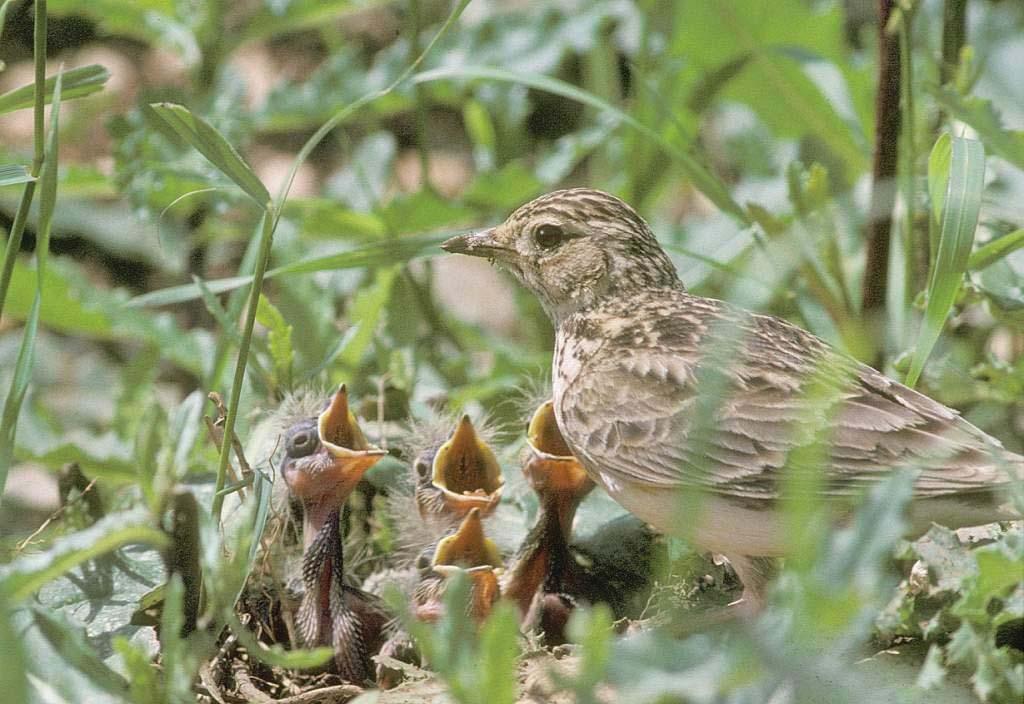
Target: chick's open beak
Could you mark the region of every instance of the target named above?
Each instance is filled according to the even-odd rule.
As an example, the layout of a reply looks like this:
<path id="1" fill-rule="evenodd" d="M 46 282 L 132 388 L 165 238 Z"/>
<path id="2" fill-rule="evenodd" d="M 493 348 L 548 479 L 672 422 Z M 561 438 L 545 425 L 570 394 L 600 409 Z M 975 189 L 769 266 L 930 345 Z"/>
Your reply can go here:
<path id="1" fill-rule="evenodd" d="M 500 259 L 507 258 L 515 254 L 515 250 L 505 245 L 497 239 L 497 228 L 490 228 L 482 231 L 455 236 L 443 242 L 440 246 L 449 253 L 462 254 L 481 257 Z"/>
<path id="2" fill-rule="evenodd" d="M 471 509 L 477 508 L 489 514 L 498 504 L 504 483 L 499 462 L 491 449 L 478 435 L 468 415 L 464 415 L 450 438 L 437 450 L 432 463 L 431 482 L 442 494 L 446 507 L 455 514 L 463 515 Z"/>
<path id="3" fill-rule="evenodd" d="M 342 384 L 333 397 L 327 409 L 321 413 L 318 419 L 318 432 L 324 448 L 344 467 L 346 479 L 358 481 L 364 472 L 386 455 L 386 451 L 371 445 L 367 440 L 349 406 L 346 386 Z"/>
<path id="4" fill-rule="evenodd" d="M 542 404 L 535 412 L 528 427 L 527 438 L 530 456 L 523 468 L 523 472 L 530 483 L 538 493 L 557 493 L 579 501 L 595 486 L 579 462 L 572 453 L 558 428 L 551 400 Z"/>
<path id="5" fill-rule="evenodd" d="M 469 602 L 466 606 L 467 613 L 478 621 L 486 617 L 500 596 L 499 578 L 504 570 L 500 552 L 494 542 L 487 538 L 484 533 L 481 510 L 472 508 L 454 533 L 438 542 L 432 560 L 432 571 L 438 576 L 423 583 L 415 612 L 419 620 L 436 621 L 444 611 L 443 598 L 448 579 L 459 573 L 463 573 L 468 577 L 470 586 Z"/>
<path id="6" fill-rule="evenodd" d="M 440 540 L 437 545 L 432 561 L 433 571 L 446 577 L 461 569 L 471 569 L 480 567 L 501 568 L 502 564 L 500 552 L 495 543 L 485 536 L 481 510 L 473 507 L 462 521 L 455 533 Z"/>

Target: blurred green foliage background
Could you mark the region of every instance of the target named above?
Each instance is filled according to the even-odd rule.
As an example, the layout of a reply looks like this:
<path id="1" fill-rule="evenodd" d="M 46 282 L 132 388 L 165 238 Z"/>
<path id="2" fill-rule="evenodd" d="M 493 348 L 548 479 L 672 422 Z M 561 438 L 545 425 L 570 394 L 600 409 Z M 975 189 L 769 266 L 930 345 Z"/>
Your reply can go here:
<path id="1" fill-rule="evenodd" d="M 61 78 L 59 130 L 48 133 L 31 108 L 33 75 L 34 2 L 5 1 L 0 61 L 0 230 L 25 230 L 5 256 L 11 268 L 0 319 L 0 398 L 6 399 L 0 445 L 2 573 L 0 643 L 32 626 L 36 636 L 1 660 L 31 664 L 4 674 L 26 697 L 86 687 L 116 701 L 188 700 L 195 671 L 216 643 L 212 636 L 163 666 L 158 687 L 144 648 L 125 619 L 163 567 L 150 549 L 115 547 L 166 541 L 152 526 L 176 484 L 213 486 L 225 461 L 200 425 L 209 390 L 229 399 L 236 433 L 247 439 L 259 418 L 297 388 L 348 383 L 366 419 L 424 417 L 439 407 L 489 413 L 503 430 L 521 432 L 520 389 L 549 373 L 552 331 L 537 303 L 487 263 L 439 256 L 438 241 L 468 228 L 496 223 L 518 204 L 558 186 L 587 185 L 619 194 L 647 218 L 690 289 L 790 319 L 901 380 L 922 370 L 917 386 L 1020 452 L 1024 450 L 1024 180 L 1024 5 L 1006 0 L 897 2 L 887 32 L 903 49 L 900 131 L 883 136 L 898 143 L 898 172 L 880 186 L 897 192 L 887 293 L 880 311 L 862 309 L 876 116 L 878 21 L 870 2 L 575 0 L 542 3 L 487 1 L 206 0 L 48 0 L 45 71 Z M 947 535 L 934 539 L 963 563 L 943 581 L 916 592 L 906 583 L 884 614 L 881 634 L 932 643 L 911 659 L 910 689 L 847 666 L 851 652 L 871 638 L 874 613 L 894 597 L 886 562 L 898 538 L 865 521 L 847 528 L 862 550 L 834 535 L 780 583 L 779 604 L 755 630 L 714 642 L 707 637 L 672 642 L 656 631 L 612 644 L 599 611 L 577 623 L 585 655 L 576 679 L 563 684 L 581 701 L 598 701 L 609 682 L 629 701 L 858 701 L 869 693 L 931 699 L 949 667 L 961 672 L 955 695 L 1009 702 L 1024 696 L 1024 664 L 991 642 L 998 625 L 1024 613 L 1024 589 L 1004 576 L 1022 568 L 1020 529 L 973 553 Z M 101 584 L 88 599 L 37 590 L 67 571 L 88 584 L 89 564 L 125 551 L 143 579 Z M 224 565 L 205 555 L 207 576 L 223 573 L 208 609 L 225 622 L 250 563 Z M 75 461 L 103 501 L 100 517 L 59 470 Z M 895 479 L 866 513 L 896 522 L 903 490 Z M 467 688 L 484 700 L 514 701 L 499 679 Z M 246 286 L 265 264 L 268 273 L 258 307 L 247 305 Z M 503 621 L 470 647 L 484 649 L 516 635 Z M 977 228 L 945 225 L 953 210 L 979 213 Z M 903 545 L 904 557 L 942 562 L 936 551 Z M 24 189 L 39 175 L 34 209 L 23 209 Z M 248 349 L 244 382 L 234 383 L 239 347 Z M 56 643 L 70 669 L 43 665 Z M 457 683 L 471 657 L 441 674 Z M 38 604 L 73 606 L 44 617 Z M 250 308 L 256 319 L 251 344 L 244 325 Z M 216 522 L 207 493 L 203 521 Z M 63 505 L 58 519 L 32 531 Z"/>

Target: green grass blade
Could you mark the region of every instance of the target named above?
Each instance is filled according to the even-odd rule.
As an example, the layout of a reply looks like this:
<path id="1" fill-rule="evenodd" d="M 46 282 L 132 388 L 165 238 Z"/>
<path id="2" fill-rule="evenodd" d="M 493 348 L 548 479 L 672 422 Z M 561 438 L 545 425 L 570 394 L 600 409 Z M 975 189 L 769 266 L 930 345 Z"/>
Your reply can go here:
<path id="1" fill-rule="evenodd" d="M 51 113 L 51 128 L 45 151 L 45 158 L 41 175 L 40 212 L 36 244 L 36 293 L 24 330 L 13 376 L 0 419 L 0 495 L 2 493 L 14 454 L 18 418 L 31 379 L 34 360 L 34 351 L 42 302 L 51 228 L 56 201 L 56 187 L 59 158 L 59 119 L 62 84 L 62 71 L 56 78 L 53 93 L 53 109 Z"/>
<path id="2" fill-rule="evenodd" d="M 0 33 L 2 33 L 5 23 L 7 13 L 10 6 L 14 0 L 5 0 L 0 6 Z M 0 68 L 2 68 L 2 63 L 0 63 Z"/>
<path id="3" fill-rule="evenodd" d="M 938 236 L 933 238 L 937 248 L 927 288 L 928 301 L 923 322 L 912 355 L 906 382 L 909 386 L 916 385 L 924 365 L 940 334 L 960 288 L 964 273 L 967 269 L 980 209 L 985 170 L 985 154 L 983 145 L 978 141 L 957 137 L 951 140 L 948 176 L 944 192 Z M 938 186 L 942 180 L 939 174 L 931 173 L 932 166 L 944 164 L 944 159 L 929 159 L 929 187 Z M 932 156 L 943 141 L 941 137 Z"/>
<path id="4" fill-rule="evenodd" d="M 96 64 L 72 69 L 63 73 L 63 79 L 62 100 L 66 101 L 90 95 L 101 90 L 110 76 L 109 71 L 103 66 Z M 0 114 L 26 108 L 32 107 L 34 98 L 34 84 L 29 84 L 0 95 Z M 52 77 L 45 80 L 45 102 L 49 105 L 53 100 L 56 78 Z"/>
<path id="5" fill-rule="evenodd" d="M 278 218 L 283 211 L 286 200 L 299 169 L 319 143 L 337 127 L 363 107 L 389 94 L 396 88 L 407 80 L 420 65 L 433 48 L 448 32 L 468 5 L 471 0 L 460 0 L 451 11 L 438 31 L 424 49 L 398 77 L 383 89 L 365 95 L 338 111 L 317 130 L 303 145 L 293 162 L 286 179 L 276 197 L 275 202 Z"/>
<path id="6" fill-rule="evenodd" d="M 36 180 L 23 165 L 17 164 L 0 165 L 0 186 L 5 186 L 14 185 L 32 182 Z"/>
<path id="7" fill-rule="evenodd" d="M 268 203 L 268 208 L 264 211 L 258 251 L 252 282 L 248 293 L 246 311 L 231 389 L 227 406 L 228 410 L 224 425 L 212 509 L 214 520 L 219 523 L 224 497 L 223 490 L 226 482 L 227 468 L 230 461 L 234 431 L 255 322 L 258 303 L 271 253 L 276 212 Z"/>
<path id="8" fill-rule="evenodd" d="M 148 106 L 147 114 L 155 121 L 160 121 L 197 150 L 245 192 L 254 199 L 259 207 L 265 208 L 270 199 L 269 193 L 264 185 L 241 156 L 214 127 L 182 105 L 170 103 L 155 103 Z"/>
<path id="9" fill-rule="evenodd" d="M 986 268 L 1024 246 L 1024 227 L 1007 234 L 981 247 L 970 255 L 967 267 L 969 271 L 978 271 Z"/>
<path id="10" fill-rule="evenodd" d="M 28 702 L 28 665 L 24 647 L 24 634 L 13 626 L 11 617 L 10 600 L 4 584 L 0 581 L 0 643 L 4 644 L 4 662 L 0 670 L 0 688 L 8 702 Z"/>
<path id="11" fill-rule="evenodd" d="M 455 233 L 445 233 L 399 238 L 371 244 L 337 253 L 310 257 L 267 271 L 265 278 L 343 269 L 362 268 L 401 263 L 416 257 L 436 246 Z M 199 298 L 204 294 L 197 284 L 188 284 L 160 290 L 138 296 L 130 300 L 127 305 L 133 307 L 151 307 L 179 303 Z M 237 276 L 204 282 L 205 287 L 215 295 L 237 289 L 251 282 L 252 276 Z"/>
<path id="12" fill-rule="evenodd" d="M 745 225 L 751 224 L 751 219 L 740 205 L 733 199 L 724 183 L 707 170 L 699 161 L 655 130 L 597 96 L 564 81 L 546 76 L 484 66 L 451 66 L 423 72 L 412 77 L 415 83 L 420 83 L 456 79 L 479 79 L 514 83 L 551 93 L 570 99 L 614 116 L 618 120 L 650 139 L 675 160 L 697 188 L 723 211 L 731 215 Z"/>
<path id="13" fill-rule="evenodd" d="M 229 617 L 228 624 L 237 636 L 239 641 L 255 659 L 267 665 L 289 669 L 307 669 L 321 666 L 331 659 L 334 651 L 328 647 L 322 647 L 307 649 L 285 650 L 283 646 L 279 644 L 268 646 L 256 639 L 248 628 L 240 623 L 232 613 Z"/>

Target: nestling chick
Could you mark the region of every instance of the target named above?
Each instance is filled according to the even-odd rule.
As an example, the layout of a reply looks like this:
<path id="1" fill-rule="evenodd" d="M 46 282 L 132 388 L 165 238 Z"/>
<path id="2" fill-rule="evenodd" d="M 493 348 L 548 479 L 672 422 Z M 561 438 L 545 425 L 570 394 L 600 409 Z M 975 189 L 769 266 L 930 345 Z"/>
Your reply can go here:
<path id="1" fill-rule="evenodd" d="M 749 313 L 719 301 L 689 294 L 644 219 L 615 196 L 588 189 L 570 189 L 547 194 L 517 209 L 502 225 L 477 233 L 455 237 L 441 245 L 448 251 L 493 259 L 536 295 L 557 329 L 552 370 L 555 417 L 567 444 L 591 478 L 630 511 L 665 532 L 683 537 L 702 549 L 726 555 L 745 586 L 741 606 L 750 613 L 763 606 L 767 579 L 773 571 L 773 558 L 784 555 L 789 544 L 779 500 L 786 471 L 821 477 L 817 494 L 842 514 L 867 485 L 896 468 L 917 471 L 910 511 L 910 534 L 921 534 L 933 521 L 953 528 L 1019 517 L 1003 497 L 1010 482 L 1024 477 L 1024 460 L 950 409 L 834 349 L 819 338 L 779 318 Z M 824 452 L 812 451 L 823 438 Z"/>
<path id="2" fill-rule="evenodd" d="M 503 561 L 499 550 L 493 541 L 486 537 L 480 509 L 475 507 L 469 511 L 456 530 L 438 542 L 421 574 L 421 579 L 413 595 L 414 615 L 420 620 L 430 622 L 438 620 L 444 611 L 443 597 L 449 579 L 461 571 L 470 579 L 470 599 L 466 607 L 467 614 L 478 621 L 482 621 L 489 613 L 500 595 L 498 578 L 503 571 Z"/>
<path id="3" fill-rule="evenodd" d="M 502 594 L 517 605 L 522 620 L 527 623 L 539 623 L 551 645 L 564 642 L 564 627 L 578 595 L 578 589 L 587 578 L 569 548 L 573 520 L 580 502 L 595 487 L 567 446 L 556 424 L 551 401 L 545 401 L 534 413 L 527 430 L 527 455 L 523 473 L 539 498 L 539 510 L 535 523 L 520 548 L 502 582 Z"/>
<path id="4" fill-rule="evenodd" d="M 485 620 L 500 596 L 499 579 L 503 571 L 501 554 L 495 543 L 486 537 L 480 508 L 472 507 L 457 528 L 424 552 L 418 561 L 419 580 L 411 596 L 411 613 L 417 620 L 430 623 L 438 621 L 445 612 L 444 598 L 451 578 L 458 573 L 464 573 L 470 581 L 469 597 L 465 607 L 466 614 L 476 622 Z M 398 629 L 382 646 L 380 654 L 400 661 L 421 664 L 416 646 L 409 633 Z M 382 663 L 377 669 L 378 684 L 385 688 L 393 687 L 400 679 L 400 674 Z"/>
<path id="5" fill-rule="evenodd" d="M 297 617 L 299 634 L 305 646 L 332 646 L 335 653 L 334 662 L 339 675 L 353 682 L 364 682 L 373 676 L 372 655 L 376 654 L 384 640 L 384 628 L 390 619 L 377 598 L 344 583 L 344 560 L 339 521 L 342 506 L 366 470 L 386 453 L 369 444 L 349 408 L 346 388 L 342 385 L 320 416 L 299 421 L 285 433 L 285 454 L 281 464 L 281 473 L 291 493 L 302 502 L 303 510 L 303 545 L 302 581 L 305 587 Z"/>

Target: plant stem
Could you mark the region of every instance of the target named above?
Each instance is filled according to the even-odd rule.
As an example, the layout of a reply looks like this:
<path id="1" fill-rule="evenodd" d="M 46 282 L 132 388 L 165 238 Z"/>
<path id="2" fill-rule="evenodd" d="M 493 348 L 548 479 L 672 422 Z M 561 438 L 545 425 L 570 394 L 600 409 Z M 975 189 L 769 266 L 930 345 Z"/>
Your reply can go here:
<path id="1" fill-rule="evenodd" d="M 960 52 L 964 44 L 966 35 L 966 0 L 945 0 L 943 11 L 942 55 L 940 66 L 940 85 L 946 85 L 953 79 L 959 63 Z"/>
<path id="2" fill-rule="evenodd" d="M 274 207 L 268 204 L 264 213 L 259 250 L 248 300 L 248 304 L 228 406 L 223 433 L 212 511 L 214 521 L 219 523 L 224 497 L 223 490 L 226 482 L 227 470 L 229 464 L 235 425 L 238 413 L 241 391 L 244 381 L 246 365 L 255 322 L 258 304 L 264 277 L 270 257 L 276 214 Z"/>
<path id="3" fill-rule="evenodd" d="M 872 325 L 884 309 L 886 300 L 890 246 L 890 235 L 896 191 L 895 184 L 901 116 L 900 109 L 900 48 L 898 38 L 887 30 L 895 0 L 879 0 L 878 7 L 878 84 L 875 104 L 876 120 L 875 144 L 872 177 L 872 185 L 866 243 L 866 257 L 862 296 L 862 316 Z M 874 363 L 880 363 L 884 346 L 879 344 Z"/>
<path id="4" fill-rule="evenodd" d="M 415 128 L 421 174 L 421 183 L 428 192 L 434 191 L 429 174 L 429 153 L 427 141 L 427 114 L 423 86 L 415 84 L 413 88 L 415 104 Z M 410 0 L 410 58 L 412 62 L 421 52 L 420 34 L 422 21 L 420 4 L 419 0 Z"/>
<path id="5" fill-rule="evenodd" d="M 45 126 L 44 122 L 46 63 L 46 35 L 47 31 L 46 0 L 36 0 L 34 26 L 34 55 L 35 69 L 34 92 L 34 152 L 30 172 L 33 177 L 39 177 L 45 154 Z M 2 315 L 17 255 L 20 251 L 25 226 L 37 183 L 31 181 L 25 184 L 22 197 L 13 221 L 0 270 L 0 315 Z"/>
<path id="6" fill-rule="evenodd" d="M 900 34 L 902 81 L 902 108 L 904 112 L 902 123 L 902 149 L 901 190 L 905 210 L 903 224 L 904 267 L 905 275 L 902 308 L 903 315 L 910 311 L 916 291 L 924 286 L 929 263 L 929 243 L 927 239 L 919 236 L 916 220 L 915 168 L 917 160 L 914 137 L 915 119 L 913 91 L 912 40 L 913 11 L 904 12 L 900 26 Z"/>
<path id="7" fill-rule="evenodd" d="M 954 82 L 959 64 L 961 50 L 966 40 L 967 25 L 966 20 L 966 10 L 967 0 L 945 0 L 943 7 L 942 53 L 939 65 L 939 84 L 945 86 Z M 936 111 L 933 126 L 934 137 L 937 137 L 946 119 L 945 111 L 940 108 Z"/>

